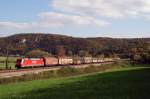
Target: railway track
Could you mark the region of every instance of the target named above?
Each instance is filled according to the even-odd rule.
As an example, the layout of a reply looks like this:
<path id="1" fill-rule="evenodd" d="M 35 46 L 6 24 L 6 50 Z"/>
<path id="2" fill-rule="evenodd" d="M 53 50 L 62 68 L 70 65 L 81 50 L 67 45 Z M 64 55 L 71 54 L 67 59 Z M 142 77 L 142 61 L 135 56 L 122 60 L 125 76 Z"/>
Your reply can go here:
<path id="1" fill-rule="evenodd" d="M 53 70 L 58 70 L 56 69 L 62 68 L 60 66 L 58 67 L 50 67 L 42 68 L 38 68 L 34 69 L 36 68 L 32 69 L 26 69 L 16 70 L 12 70 L 0 72 L 0 78 L 8 78 L 18 76 L 22 76 L 28 74 L 37 74 L 41 72 Z"/>
<path id="2" fill-rule="evenodd" d="M 16 70 L 18 69 L 14 70 L 6 70 L 0 71 L 0 78 L 8 78 L 12 77 L 21 76 L 28 74 L 38 74 L 38 73 L 47 71 L 56 70 L 60 69 L 62 66 L 56 66 L 54 67 L 46 67 L 34 68 L 26 69 L 22 69 Z M 90 65 L 99 66 L 103 64 L 111 64 L 114 62 L 110 62 L 106 63 L 101 63 L 89 64 L 75 65 L 68 65 L 68 66 L 76 68 L 84 68 L 89 66 Z"/>
<path id="3" fill-rule="evenodd" d="M 5 70 L 1 70 L 0 73 L 0 74 L 3 73 L 16 72 L 29 71 L 34 70 L 38 70 L 51 68 L 53 67 L 39 67 L 37 68 L 30 68 L 18 69 Z M 59 67 L 58 65 L 57 67 Z"/>

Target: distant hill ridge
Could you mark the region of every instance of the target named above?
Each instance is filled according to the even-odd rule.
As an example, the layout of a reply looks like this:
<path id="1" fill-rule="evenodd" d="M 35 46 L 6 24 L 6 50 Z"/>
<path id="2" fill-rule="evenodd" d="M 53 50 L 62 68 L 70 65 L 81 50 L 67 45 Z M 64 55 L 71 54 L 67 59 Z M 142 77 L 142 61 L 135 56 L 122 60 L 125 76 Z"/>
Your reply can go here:
<path id="1" fill-rule="evenodd" d="M 78 54 L 81 50 L 86 51 L 91 54 L 93 55 L 107 53 L 105 54 L 114 53 L 121 54 L 125 54 L 129 53 L 130 49 L 136 47 L 142 47 L 145 43 L 149 43 L 150 42 L 150 38 L 135 38 L 131 39 L 123 38 L 107 38 L 103 37 L 81 38 L 68 36 L 55 34 L 51 34 L 35 33 L 22 33 L 24 34 L 19 34 L 13 35 L 6 37 L 1 37 L 0 40 L 0 54 L 5 56 L 7 48 L 9 52 L 9 54 L 15 55 L 18 54 L 24 54 L 29 51 L 35 49 L 40 49 L 46 51 L 50 53 L 55 54 L 57 45 L 58 46 L 62 46 L 65 48 L 66 52 L 67 53 L 71 51 L 74 54 Z"/>

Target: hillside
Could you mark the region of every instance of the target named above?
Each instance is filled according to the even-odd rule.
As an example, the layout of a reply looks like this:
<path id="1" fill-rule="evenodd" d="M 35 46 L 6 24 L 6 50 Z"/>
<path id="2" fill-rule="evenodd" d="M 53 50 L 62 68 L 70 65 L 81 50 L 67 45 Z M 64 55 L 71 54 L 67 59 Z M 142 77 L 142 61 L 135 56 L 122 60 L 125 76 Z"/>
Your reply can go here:
<path id="1" fill-rule="evenodd" d="M 5 55 L 6 54 L 6 50 L 8 50 L 9 54 L 14 55 L 18 54 L 23 55 L 29 51 L 35 49 L 40 49 L 48 52 L 55 55 L 57 47 L 59 46 L 63 47 L 66 51 L 66 54 L 69 54 L 69 52 L 72 52 L 73 55 L 75 55 L 79 54 L 80 51 L 85 51 L 91 54 L 92 55 L 98 55 L 103 54 L 108 55 L 112 55 L 113 53 L 118 54 L 124 56 L 129 56 L 131 52 L 130 52 L 132 48 L 143 48 L 143 45 L 148 43 L 149 41 L 150 43 L 150 38 L 131 39 L 105 38 L 100 37 L 94 38 L 79 38 L 61 35 L 47 34 L 35 34 L 32 33 L 28 34 L 18 34 L 7 37 L 1 37 L 0 40 L 0 53 L 1 55 Z"/>
<path id="2" fill-rule="evenodd" d="M 85 75 L 73 77 L 50 79 L 38 80 L 12 84 L 0 85 L 0 95 L 1 99 L 52 99 L 101 99 L 149 99 L 150 95 L 150 82 L 150 78 L 149 80 L 150 74 L 150 69 L 147 67 L 137 67 L 123 68 L 121 69 L 109 72 L 101 73 L 96 73 L 92 75 Z"/>

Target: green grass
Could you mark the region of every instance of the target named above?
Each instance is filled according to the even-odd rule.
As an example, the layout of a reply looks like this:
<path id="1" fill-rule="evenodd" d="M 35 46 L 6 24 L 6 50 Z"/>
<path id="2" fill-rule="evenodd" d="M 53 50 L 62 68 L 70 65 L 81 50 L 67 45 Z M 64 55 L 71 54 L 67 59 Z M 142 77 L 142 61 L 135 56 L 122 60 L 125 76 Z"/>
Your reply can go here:
<path id="1" fill-rule="evenodd" d="M 7 60 L 12 61 L 16 61 L 16 58 L 18 57 L 9 57 L 9 59 Z M 0 61 L 5 61 L 6 59 L 6 57 L 0 56 Z"/>
<path id="2" fill-rule="evenodd" d="M 9 61 L 8 66 L 12 68 L 13 70 L 15 67 L 15 62 L 17 57 L 9 57 L 8 60 Z M 6 65 L 5 61 L 6 63 L 6 57 L 0 56 L 0 62 L 4 62 L 2 63 L 0 63 L 0 69 L 5 69 Z"/>
<path id="3" fill-rule="evenodd" d="M 6 67 L 6 63 L 0 63 L 0 69 L 5 69 Z M 8 63 L 8 66 L 12 68 L 10 69 L 15 69 L 15 63 Z"/>
<path id="4" fill-rule="evenodd" d="M 41 80 L 31 81 L 13 84 L 4 85 L 0 85 L 0 98 L 11 99 L 149 99 L 150 97 L 150 68 L 133 67 L 131 68 L 126 68 L 118 70 L 113 70 L 112 72 L 100 73 L 85 75 L 73 77 L 59 78 L 55 79 Z"/>

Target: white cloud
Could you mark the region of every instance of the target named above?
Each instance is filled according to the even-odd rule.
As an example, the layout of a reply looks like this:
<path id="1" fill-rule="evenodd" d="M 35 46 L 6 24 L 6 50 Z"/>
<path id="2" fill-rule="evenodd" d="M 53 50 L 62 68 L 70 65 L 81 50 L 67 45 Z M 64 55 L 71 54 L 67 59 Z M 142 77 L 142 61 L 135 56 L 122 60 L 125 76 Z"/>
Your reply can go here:
<path id="1" fill-rule="evenodd" d="M 138 16 L 145 18 L 150 19 L 150 0 L 53 0 L 50 5 L 53 10 L 53 12 L 41 12 L 38 17 L 39 17 L 39 20 L 33 22 L 27 23 L 9 22 L 0 22 L 0 29 L 19 29 L 23 30 L 28 29 L 41 29 L 57 27 L 61 27 L 69 25 L 80 26 L 97 26 L 101 27 L 110 24 L 110 23 L 105 20 L 102 20 L 101 17 L 108 18 L 125 18 L 137 16 L 140 17 Z"/>
<path id="2" fill-rule="evenodd" d="M 41 17 L 43 21 L 41 22 L 48 23 L 54 23 L 58 25 L 67 25 L 71 24 L 78 25 L 89 25 L 94 24 L 101 27 L 102 26 L 109 24 L 109 23 L 102 20 L 96 19 L 92 17 L 86 16 L 71 15 L 67 14 L 52 12 L 43 12 L 45 13 L 41 13 L 40 16 Z"/>
<path id="3" fill-rule="evenodd" d="M 29 24 L 27 23 L 23 23 L 9 22 L 0 22 L 0 28 L 9 29 L 14 29 L 15 28 L 20 29 L 24 29 L 29 27 Z"/>
<path id="4" fill-rule="evenodd" d="M 128 17 L 144 15 L 148 13 L 150 13 L 150 0 L 54 0 L 52 4 L 49 6 L 53 6 L 55 9 L 63 11 L 63 12 L 74 13 L 82 15 L 94 16 L 98 17 L 100 16 L 112 18 L 124 17 Z"/>
<path id="5" fill-rule="evenodd" d="M 109 23 L 102 20 L 99 20 L 92 17 L 84 16 L 70 15 L 61 13 L 51 12 L 44 12 L 42 13 L 39 14 L 40 19 L 34 22 L 29 23 L 25 23 L 9 22 L 0 22 L 0 29 L 34 29 L 49 28 L 60 27 L 68 25 L 84 25 L 82 26 L 89 25 L 95 25 L 101 27 L 109 24 Z"/>

